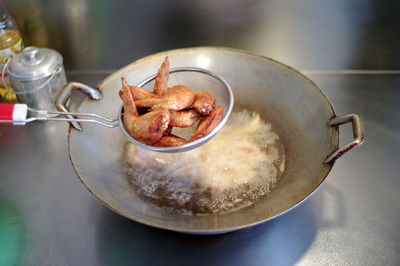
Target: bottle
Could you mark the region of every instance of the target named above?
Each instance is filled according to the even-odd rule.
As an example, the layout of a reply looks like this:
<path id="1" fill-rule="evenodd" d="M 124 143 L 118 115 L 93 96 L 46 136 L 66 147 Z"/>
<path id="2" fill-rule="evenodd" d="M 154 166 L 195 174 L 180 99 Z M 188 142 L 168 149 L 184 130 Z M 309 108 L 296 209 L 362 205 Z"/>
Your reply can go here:
<path id="1" fill-rule="evenodd" d="M 23 44 L 21 36 L 17 26 L 15 22 L 12 18 L 8 13 L 4 5 L 3 1 L 0 1 L 0 102 L 4 102 L 13 103 L 17 102 L 16 95 L 8 91 L 4 86 L 2 80 L 2 71 L 7 59 L 12 56 L 21 52 L 23 48 Z M 12 85 L 6 73 L 4 77 L 8 87 L 12 90 Z"/>

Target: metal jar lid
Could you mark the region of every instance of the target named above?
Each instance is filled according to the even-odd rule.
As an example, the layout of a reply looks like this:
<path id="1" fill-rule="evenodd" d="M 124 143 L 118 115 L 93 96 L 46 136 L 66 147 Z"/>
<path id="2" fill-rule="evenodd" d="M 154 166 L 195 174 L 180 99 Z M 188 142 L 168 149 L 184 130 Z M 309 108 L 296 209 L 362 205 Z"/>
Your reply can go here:
<path id="1" fill-rule="evenodd" d="M 6 70 L 11 79 L 22 80 L 35 80 L 47 77 L 57 71 L 58 67 L 62 65 L 63 59 L 61 55 L 56 51 L 51 49 L 43 48 L 39 48 L 31 46 L 24 49 L 21 53 L 14 56 L 9 63 Z"/>

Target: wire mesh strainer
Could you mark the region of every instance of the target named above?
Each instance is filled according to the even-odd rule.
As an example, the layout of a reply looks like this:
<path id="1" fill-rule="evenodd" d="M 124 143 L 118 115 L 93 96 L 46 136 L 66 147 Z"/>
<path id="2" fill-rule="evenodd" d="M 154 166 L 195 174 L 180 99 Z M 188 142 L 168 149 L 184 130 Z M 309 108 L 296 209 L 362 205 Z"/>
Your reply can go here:
<path id="1" fill-rule="evenodd" d="M 168 147 L 158 147 L 147 145 L 131 137 L 125 128 L 122 119 L 123 107 L 121 107 L 119 115 L 119 124 L 123 133 L 129 141 L 145 149 L 154 151 L 171 153 L 188 151 L 204 144 L 214 136 L 225 124 L 231 115 L 234 103 L 234 98 L 232 90 L 228 83 L 220 76 L 215 73 L 204 69 L 192 67 L 182 67 L 178 68 L 170 68 L 169 73 L 168 88 L 180 84 L 186 86 L 195 92 L 198 91 L 206 91 L 214 95 L 216 101 L 215 106 L 221 106 L 224 110 L 224 115 L 220 123 L 210 133 L 203 137 L 180 146 Z M 174 127 L 172 133 L 183 138 L 188 139 L 195 131 L 197 123 L 193 126 L 188 128 L 178 128 Z M 157 74 L 155 74 L 142 81 L 138 86 L 150 91 L 154 90 L 153 89 Z"/>
<path id="2" fill-rule="evenodd" d="M 75 129 L 82 130 L 78 122 L 91 123 L 95 123 L 110 128 L 119 126 L 125 137 L 131 142 L 145 149 L 154 151 L 171 153 L 188 151 L 204 144 L 214 136 L 224 125 L 231 115 L 234 103 L 234 98 L 232 90 L 228 83 L 220 76 L 210 71 L 204 69 L 192 67 L 182 67 L 169 69 L 169 74 L 168 88 L 180 84 L 188 87 L 193 91 L 206 91 L 214 95 L 216 99 L 216 106 L 221 106 L 224 110 L 224 115 L 220 123 L 207 135 L 198 139 L 179 146 L 171 147 L 156 147 L 145 144 L 131 137 L 125 128 L 122 117 L 124 108 L 122 102 L 119 111 L 118 117 L 114 119 L 109 119 L 96 114 L 82 113 L 75 113 L 69 112 L 65 105 L 73 89 L 77 89 L 82 91 L 89 95 L 92 99 L 101 100 L 102 98 L 101 92 L 86 85 L 80 83 L 72 82 L 68 83 L 59 94 L 56 101 L 56 107 L 62 112 L 53 112 L 42 110 L 36 110 L 28 107 L 24 104 L 0 104 L 0 124 L 4 124 L 24 125 L 31 122 L 38 121 L 66 121 L 71 123 Z M 188 139 L 196 129 L 197 123 L 189 128 L 174 128 L 172 133 L 181 137 Z M 152 91 L 157 73 L 143 80 L 138 86 L 150 91 Z M 54 117 L 54 115 L 63 115 L 67 118 L 58 117 Z"/>

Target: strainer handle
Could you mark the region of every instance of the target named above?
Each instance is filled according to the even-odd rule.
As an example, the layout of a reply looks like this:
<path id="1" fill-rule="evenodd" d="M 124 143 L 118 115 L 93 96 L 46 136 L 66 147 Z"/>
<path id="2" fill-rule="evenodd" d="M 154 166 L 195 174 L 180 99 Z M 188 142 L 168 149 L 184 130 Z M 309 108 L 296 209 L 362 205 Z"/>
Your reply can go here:
<path id="1" fill-rule="evenodd" d="M 64 86 L 58 94 L 56 98 L 55 103 L 57 110 L 61 112 L 69 112 L 69 110 L 66 106 L 66 104 L 68 100 L 71 96 L 72 92 L 76 90 L 88 95 L 91 99 L 96 100 L 100 100 L 104 97 L 103 96 L 100 90 L 96 88 L 93 88 L 89 86 L 82 83 L 76 82 L 69 82 Z M 74 121 L 70 121 L 71 126 L 80 131 L 82 130 L 82 128 L 79 123 L 79 122 Z M 71 115 L 64 115 L 69 119 L 74 119 L 76 118 Z"/>
<path id="2" fill-rule="evenodd" d="M 354 140 L 348 144 L 337 150 L 330 155 L 326 158 L 325 163 L 331 163 L 333 162 L 340 157 L 345 153 L 351 149 L 361 144 L 364 140 L 365 136 L 363 123 L 361 117 L 357 114 L 349 114 L 342 116 L 333 118 L 327 123 L 331 126 L 337 126 L 348 123 L 352 123 L 353 134 Z"/>
<path id="3" fill-rule="evenodd" d="M 25 125 L 27 121 L 27 116 L 28 108 L 26 104 L 16 104 L 4 103 L 0 103 L 0 124 L 21 125 Z"/>

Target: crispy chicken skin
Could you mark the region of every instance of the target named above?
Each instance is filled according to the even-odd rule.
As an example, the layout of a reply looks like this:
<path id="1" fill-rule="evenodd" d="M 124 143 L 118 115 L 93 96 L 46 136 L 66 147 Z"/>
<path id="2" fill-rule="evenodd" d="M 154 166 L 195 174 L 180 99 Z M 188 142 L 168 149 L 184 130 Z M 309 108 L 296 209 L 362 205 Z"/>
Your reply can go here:
<path id="1" fill-rule="evenodd" d="M 190 110 L 182 110 L 178 111 L 174 110 L 169 110 L 170 116 L 170 121 L 169 125 L 172 126 L 184 128 L 185 127 L 189 127 L 195 124 L 200 118 L 200 114 L 198 113 L 193 109 L 188 109 Z"/>
<path id="2" fill-rule="evenodd" d="M 182 145 L 187 143 L 188 142 L 184 139 L 174 135 L 170 135 L 168 136 L 164 136 L 154 144 L 154 146 L 159 147 L 170 147 Z"/>
<path id="3" fill-rule="evenodd" d="M 155 97 L 157 96 L 153 94 L 153 93 L 144 89 L 140 87 L 129 85 L 124 77 L 121 77 L 122 85 L 123 87 L 127 87 L 130 91 L 134 100 L 138 100 Z M 121 98 L 122 91 L 121 89 L 120 92 L 120 96 Z"/>
<path id="4" fill-rule="evenodd" d="M 189 107 L 193 104 L 194 98 L 194 93 L 187 87 L 183 85 L 177 85 L 167 89 L 163 97 L 157 98 L 148 98 L 140 100 L 135 101 L 137 107 L 148 107 L 153 110 L 158 109 L 163 109 L 182 110 Z"/>
<path id="5" fill-rule="evenodd" d="M 123 118 L 125 126 L 130 134 L 133 130 L 133 125 L 137 119 L 138 118 L 138 114 L 136 106 L 133 98 L 128 87 L 125 86 L 121 89 L 120 94 L 121 98 L 124 104 L 124 111 Z"/>
<path id="6" fill-rule="evenodd" d="M 195 98 L 193 104 L 194 109 L 199 113 L 203 115 L 209 115 L 214 108 L 214 107 L 216 100 L 214 96 L 210 93 L 202 91 L 198 91 L 200 92 L 194 92 L 195 96 Z"/>
<path id="7" fill-rule="evenodd" d="M 168 56 L 166 56 L 163 62 L 158 71 L 158 73 L 155 82 L 153 94 L 159 97 L 160 97 L 164 95 L 167 89 L 167 85 L 169 77 L 169 60 Z"/>
<path id="8" fill-rule="evenodd" d="M 169 120 L 169 114 L 168 110 L 164 109 L 158 109 L 160 110 L 155 110 L 140 116 L 135 122 L 133 126 L 132 134 L 134 138 L 148 145 L 151 145 L 158 141 L 163 135 L 164 131 L 168 128 Z"/>
<path id="9" fill-rule="evenodd" d="M 122 90 L 121 97 L 124 103 L 124 112 L 123 116 L 124 124 L 127 130 L 132 137 L 146 144 L 150 145 L 154 143 L 160 139 L 163 135 L 164 131 L 168 128 L 169 120 L 169 111 L 166 109 L 160 109 L 152 111 L 141 116 L 139 116 L 133 97 L 128 86 L 124 86 Z"/>
<path id="10" fill-rule="evenodd" d="M 201 119 L 197 128 L 193 135 L 190 137 L 189 141 L 192 141 L 200 138 L 208 134 L 219 124 L 223 117 L 224 113 L 224 111 L 222 107 L 218 106 L 216 106 L 209 116 L 206 116 Z"/>

